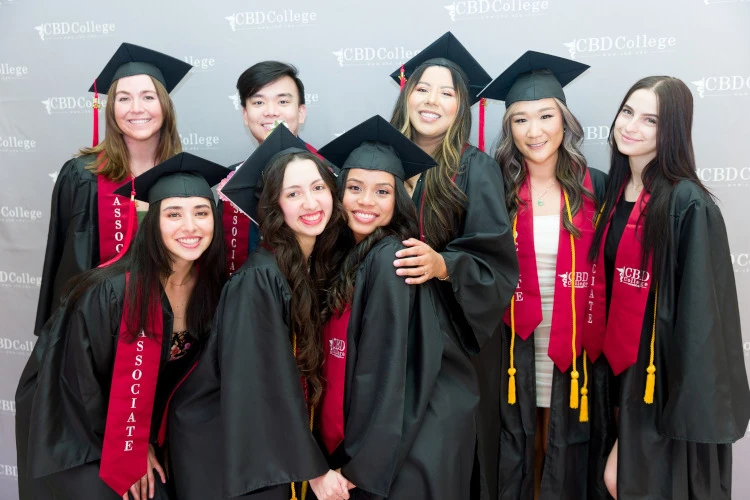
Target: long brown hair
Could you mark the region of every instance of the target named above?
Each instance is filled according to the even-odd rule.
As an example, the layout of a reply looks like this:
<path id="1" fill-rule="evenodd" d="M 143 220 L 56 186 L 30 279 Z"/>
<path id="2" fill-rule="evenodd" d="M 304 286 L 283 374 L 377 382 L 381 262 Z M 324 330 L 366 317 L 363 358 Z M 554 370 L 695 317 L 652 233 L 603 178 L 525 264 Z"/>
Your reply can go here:
<path id="1" fill-rule="evenodd" d="M 638 220 L 638 235 L 642 237 L 641 269 L 646 269 L 648 256 L 652 254 L 652 275 L 658 280 L 667 255 L 672 249 L 670 210 L 671 195 L 675 185 L 682 180 L 692 181 L 709 198 L 713 197 L 697 176 L 692 140 L 693 97 L 688 87 L 679 79 L 668 76 L 650 76 L 639 80 L 628 90 L 619 107 L 610 129 L 609 140 L 611 159 L 608 185 L 604 200 L 604 208 L 599 220 L 607 221 L 615 208 L 621 190 L 631 175 L 628 157 L 619 151 L 614 136 L 616 121 L 629 97 L 638 90 L 653 91 L 657 99 L 657 146 L 655 158 L 646 165 L 641 173 L 644 189 L 649 192 L 650 198 L 640 217 L 646 221 Z M 596 260 L 607 224 L 600 223 L 597 227 L 591 249 L 590 258 Z"/>
<path id="2" fill-rule="evenodd" d="M 594 194 L 582 186 L 588 164 L 580 149 L 583 142 L 583 130 L 581 125 L 566 105 L 559 99 L 553 98 L 561 113 L 564 129 L 563 140 L 559 149 L 555 171 L 555 175 L 570 200 L 572 215 L 576 215 L 583 205 L 584 196 L 596 202 Z M 511 120 L 515 103 L 507 109 L 503 119 L 499 143 L 494 158 L 501 167 L 505 184 L 506 204 L 511 221 L 515 216 L 520 206 L 527 203 L 518 196 L 519 189 L 526 179 L 527 173 L 524 158 L 513 141 Z M 565 213 L 561 212 L 562 223 L 566 230 L 576 237 L 580 237 L 580 231 L 574 226 Z"/>
<path id="3" fill-rule="evenodd" d="M 123 138 L 123 134 L 116 122 L 114 107 L 116 101 L 117 81 L 110 86 L 107 95 L 107 100 L 105 108 L 106 128 L 104 140 L 96 146 L 79 149 L 79 156 L 96 154 L 96 159 L 90 164 L 86 168 L 96 174 L 104 175 L 108 179 L 117 182 L 122 181 L 130 175 L 130 157 L 127 146 Z M 155 87 L 157 96 L 162 110 L 163 122 L 160 132 L 160 138 L 154 164 L 158 164 L 183 151 L 177 128 L 177 120 L 172 100 L 163 85 L 153 77 L 149 76 Z"/>
<path id="4" fill-rule="evenodd" d="M 301 375 L 306 378 L 309 390 L 308 401 L 313 406 L 317 404 L 322 394 L 322 384 L 320 373 L 323 357 L 321 334 L 322 327 L 321 312 L 325 291 L 334 273 L 332 269 L 333 253 L 340 228 L 345 220 L 344 210 L 337 196 L 336 182 L 332 172 L 311 152 L 297 152 L 278 156 L 265 170 L 258 208 L 258 221 L 263 245 L 269 247 L 274 253 L 277 263 L 291 290 L 290 319 L 290 335 L 296 335 L 297 365 Z M 295 234 L 285 223 L 284 214 L 279 204 L 287 164 L 295 160 L 310 160 L 314 162 L 332 197 L 333 205 L 331 217 L 325 229 L 316 239 L 309 267 Z"/>
<path id="5" fill-rule="evenodd" d="M 455 237 L 465 210 L 466 196 L 453 181 L 454 176 L 459 173 L 461 156 L 464 144 L 468 142 L 471 129 L 471 108 L 467 78 L 461 69 L 449 60 L 441 59 L 427 61 L 415 69 L 395 103 L 391 124 L 402 132 L 408 139 L 413 139 L 413 129 L 409 119 L 408 100 L 427 68 L 435 66 L 445 67 L 450 71 L 459 104 L 455 120 L 450 126 L 440 146 L 432 155 L 438 164 L 424 173 L 424 213 L 420 214 L 424 222 L 424 233 L 428 244 L 437 251 L 441 250 Z"/>

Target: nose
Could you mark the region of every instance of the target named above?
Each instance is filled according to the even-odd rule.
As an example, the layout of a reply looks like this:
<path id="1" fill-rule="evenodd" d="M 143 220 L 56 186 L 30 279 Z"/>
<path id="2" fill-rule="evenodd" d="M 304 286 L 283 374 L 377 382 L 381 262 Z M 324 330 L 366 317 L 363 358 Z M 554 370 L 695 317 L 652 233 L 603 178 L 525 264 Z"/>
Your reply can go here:
<path id="1" fill-rule="evenodd" d="M 539 122 L 534 119 L 529 120 L 529 125 L 527 129 L 527 137 L 532 138 L 537 137 L 541 135 L 541 128 Z"/>
<path id="2" fill-rule="evenodd" d="M 432 104 L 433 105 L 437 104 L 438 100 L 438 94 L 437 90 L 430 90 L 427 95 L 426 99 L 426 103 Z"/>
<path id="3" fill-rule="evenodd" d="M 317 208 L 318 204 L 316 199 L 312 191 L 307 191 L 304 196 L 302 208 L 308 210 L 313 210 Z"/>
<path id="4" fill-rule="evenodd" d="M 139 97 L 136 97 L 131 100 L 131 111 L 136 113 L 141 112 L 144 108 L 144 107 Z"/>
<path id="5" fill-rule="evenodd" d="M 268 102 L 266 105 L 265 111 L 266 115 L 273 116 L 277 116 L 278 114 L 278 108 L 276 104 L 272 102 Z"/>
<path id="6" fill-rule="evenodd" d="M 626 122 L 623 127 L 624 131 L 629 132 L 635 132 L 637 128 L 636 126 L 637 124 L 636 118 L 633 114 L 632 116 L 626 118 Z"/>
<path id="7" fill-rule="evenodd" d="M 373 193 L 369 190 L 365 190 L 362 194 L 358 199 L 358 203 L 363 206 L 372 206 L 374 202 L 373 195 Z"/>
<path id="8" fill-rule="evenodd" d="M 197 227 L 195 217 L 191 214 L 187 214 L 183 219 L 183 228 L 186 232 L 190 233 L 194 231 Z"/>

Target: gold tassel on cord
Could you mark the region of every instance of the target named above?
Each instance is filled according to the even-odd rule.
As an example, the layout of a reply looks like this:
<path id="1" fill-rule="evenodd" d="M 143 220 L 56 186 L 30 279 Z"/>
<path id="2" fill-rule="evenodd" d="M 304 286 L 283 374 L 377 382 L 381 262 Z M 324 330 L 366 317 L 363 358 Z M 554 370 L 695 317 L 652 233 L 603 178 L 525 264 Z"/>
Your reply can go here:
<path id="1" fill-rule="evenodd" d="M 657 314 L 658 288 L 658 283 L 655 290 L 654 313 L 652 327 L 652 334 L 650 344 L 650 356 L 649 365 L 647 368 L 647 377 L 644 398 L 644 402 L 647 404 L 653 404 L 655 385 L 655 376 L 656 368 L 654 363 L 655 351 L 656 320 Z"/>
<path id="2" fill-rule="evenodd" d="M 583 355 L 583 361 L 584 379 L 583 386 L 581 389 L 581 396 L 580 407 L 579 422 L 588 422 L 589 418 L 588 411 L 588 391 L 587 387 L 588 383 L 587 364 L 586 366 L 587 356 L 585 349 Z"/>
<path id="3" fill-rule="evenodd" d="M 517 371 L 514 366 L 514 346 L 516 333 L 515 332 L 515 312 L 514 308 L 515 300 L 515 292 L 511 299 L 510 308 L 511 330 L 510 361 L 510 367 L 508 370 L 509 379 L 508 388 L 508 403 L 513 406 L 517 401 L 516 394 L 516 390 L 515 375 Z M 513 233 L 514 243 L 516 243 L 517 229 L 517 222 L 518 216 L 516 215 L 513 221 Z"/>

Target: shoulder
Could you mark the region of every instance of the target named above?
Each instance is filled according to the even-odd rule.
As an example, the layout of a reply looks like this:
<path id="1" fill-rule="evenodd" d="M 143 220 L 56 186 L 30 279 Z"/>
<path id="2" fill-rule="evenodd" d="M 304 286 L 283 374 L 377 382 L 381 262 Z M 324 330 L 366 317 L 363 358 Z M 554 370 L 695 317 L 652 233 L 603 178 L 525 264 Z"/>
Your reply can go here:
<path id="1" fill-rule="evenodd" d="M 394 236 L 386 236 L 379 241 L 372 247 L 363 261 L 360 268 L 373 268 L 376 272 L 380 270 L 394 268 L 393 274 L 395 275 L 395 269 L 393 265 L 395 258 L 395 253 L 404 248 L 403 244 Z"/>
<path id="2" fill-rule="evenodd" d="M 673 189 L 670 201 L 670 215 L 674 217 L 681 217 L 686 211 L 696 209 L 709 208 L 711 209 L 718 208 L 710 195 L 694 182 L 689 180 L 682 180 L 677 183 Z"/>
<path id="3" fill-rule="evenodd" d="M 476 168 L 492 168 L 499 172 L 499 167 L 494 159 L 474 146 L 468 145 L 463 152 L 461 156 L 461 163 L 462 167 L 468 167 L 469 169 Z"/>
<path id="4" fill-rule="evenodd" d="M 58 182 L 62 182 L 62 180 L 67 180 L 73 183 L 77 183 L 81 181 L 95 181 L 96 177 L 87 167 L 95 161 L 95 156 L 93 155 L 76 156 L 66 162 L 61 169 L 58 175 Z"/>
<path id="5" fill-rule="evenodd" d="M 603 198 L 606 190 L 606 186 L 608 179 L 608 175 L 603 172 L 599 170 L 594 168 L 588 167 L 587 170 L 591 179 L 592 185 L 594 189 L 594 194 L 600 202 Z"/>
<path id="6" fill-rule="evenodd" d="M 248 287 L 253 288 L 273 287 L 286 293 L 290 293 L 288 284 L 279 267 L 274 254 L 270 251 L 263 247 L 259 247 L 251 254 L 250 254 L 240 269 L 232 275 L 227 283 L 225 288 L 229 289 L 238 288 L 244 288 Z"/>

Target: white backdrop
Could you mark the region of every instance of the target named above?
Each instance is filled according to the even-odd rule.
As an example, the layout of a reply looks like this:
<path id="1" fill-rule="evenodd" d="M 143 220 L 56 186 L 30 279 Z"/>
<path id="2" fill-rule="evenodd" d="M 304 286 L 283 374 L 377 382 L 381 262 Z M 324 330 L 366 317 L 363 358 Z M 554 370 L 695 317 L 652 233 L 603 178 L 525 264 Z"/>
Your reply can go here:
<path id="1" fill-rule="evenodd" d="M 15 500 L 17 479 L 14 439 L 14 394 L 18 378 L 35 341 L 32 331 L 49 216 L 50 196 L 58 169 L 79 147 L 91 144 L 91 95 L 85 91 L 123 40 L 159 50 L 192 63 L 196 68 L 173 93 L 184 149 L 223 164 L 239 162 L 255 147 L 242 121 L 235 85 L 239 73 L 261 59 L 276 59 L 296 64 L 306 88 L 308 118 L 300 136 L 317 147 L 376 112 L 389 118 L 399 87 L 386 76 L 445 31 L 451 30 L 494 77 L 528 48 L 572 58 L 593 66 L 566 89 L 568 104 L 587 130 L 584 151 L 592 167 L 608 170 L 607 130 L 627 89 L 640 77 L 663 73 L 684 79 L 695 96 L 694 138 L 700 177 L 718 195 L 727 222 L 745 330 L 743 336 L 746 365 L 750 356 L 750 240 L 744 217 L 750 207 L 750 165 L 743 147 L 750 132 L 750 0 L 634 0 L 625 3 L 584 0 L 443 0 L 313 1 L 309 0 L 184 2 L 179 0 L 112 2 L 88 2 L 81 0 L 0 0 L 0 341 L 0 500 Z M 750 439 L 734 446 L 734 498 L 750 498 Z M 504 108 L 500 102 L 487 106 L 487 144 L 494 144 Z"/>

